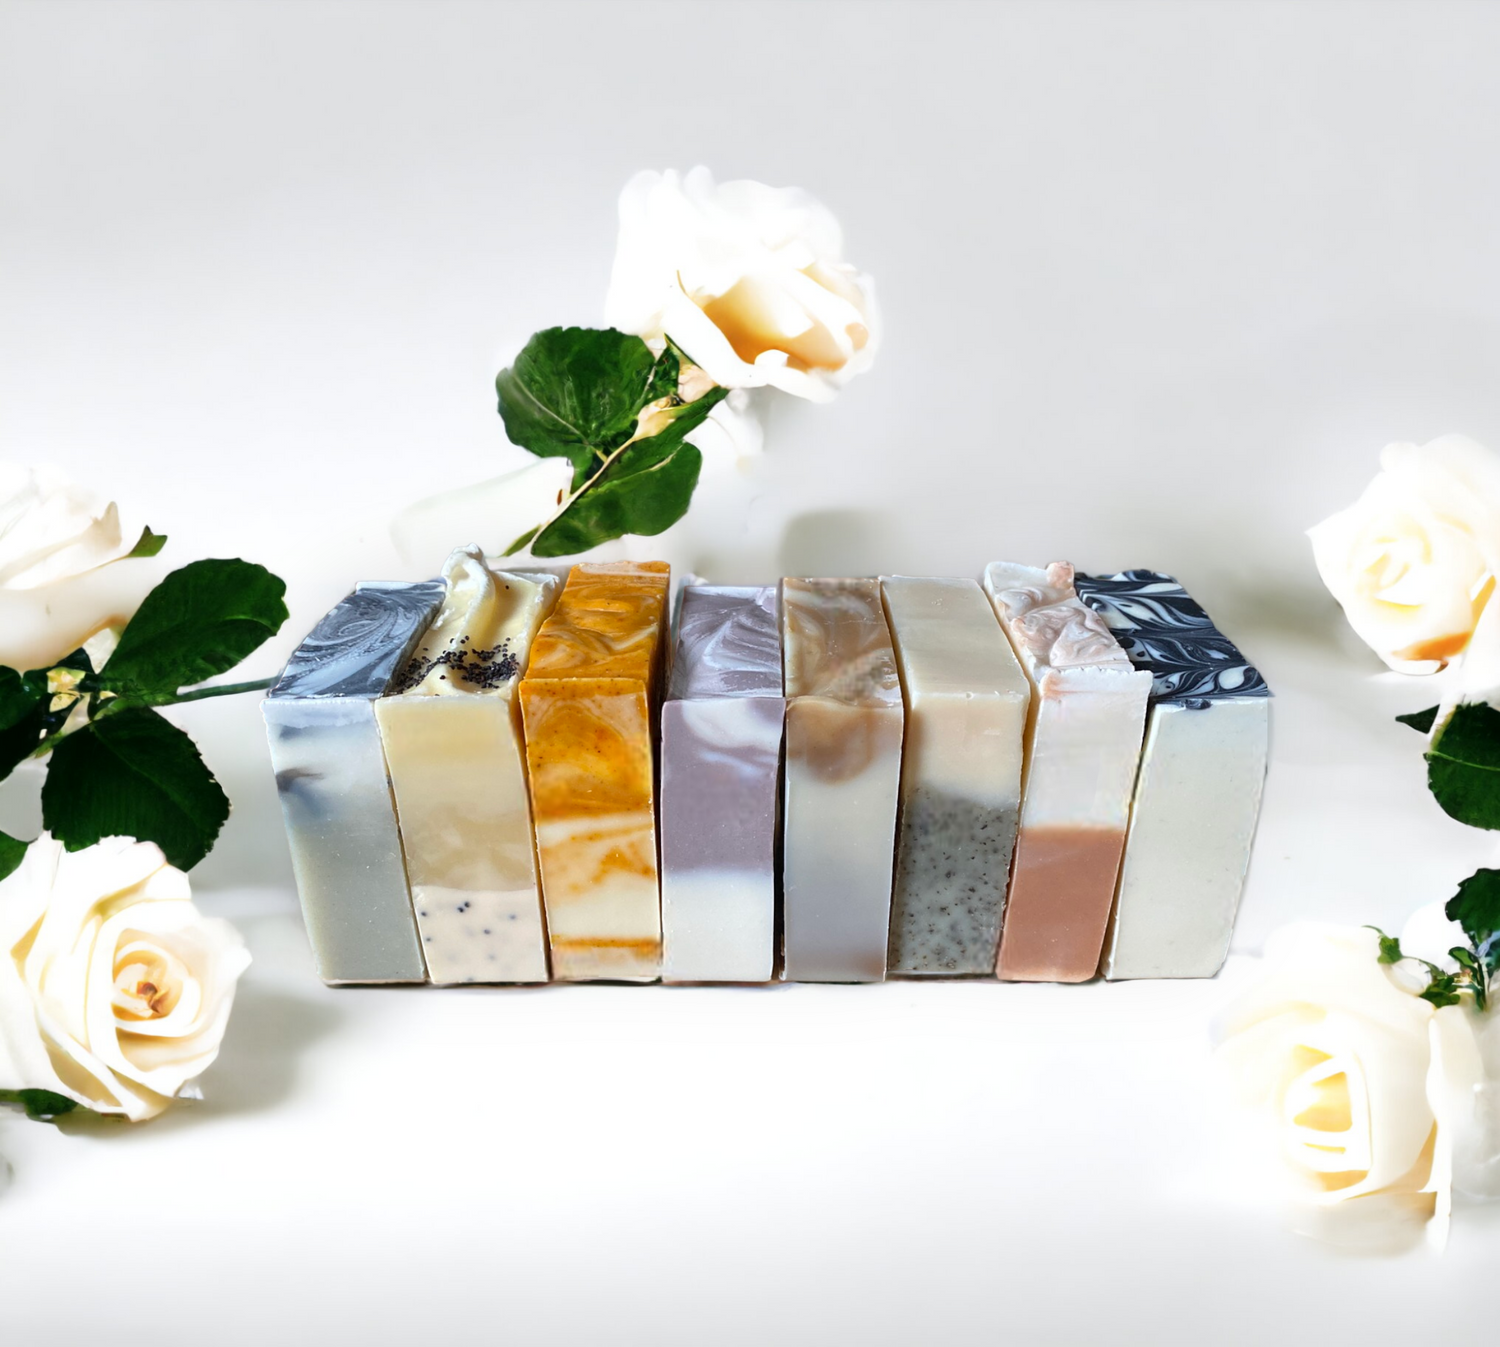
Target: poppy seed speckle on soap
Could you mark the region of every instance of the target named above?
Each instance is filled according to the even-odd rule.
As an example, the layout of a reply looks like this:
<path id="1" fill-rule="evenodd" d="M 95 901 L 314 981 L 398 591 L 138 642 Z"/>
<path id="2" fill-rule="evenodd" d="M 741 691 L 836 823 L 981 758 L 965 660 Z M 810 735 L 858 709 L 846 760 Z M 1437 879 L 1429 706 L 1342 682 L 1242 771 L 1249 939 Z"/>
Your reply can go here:
<path id="1" fill-rule="evenodd" d="M 517 677 L 520 672 L 519 662 L 507 641 L 489 649 L 468 649 L 469 637 L 465 634 L 452 646 L 431 657 L 416 657 L 411 660 L 392 691 L 396 694 L 413 691 L 435 670 L 442 668 L 452 673 L 455 681 L 461 681 L 474 690 L 482 691 L 497 688 Z M 445 682 L 448 674 L 439 674 Z"/>

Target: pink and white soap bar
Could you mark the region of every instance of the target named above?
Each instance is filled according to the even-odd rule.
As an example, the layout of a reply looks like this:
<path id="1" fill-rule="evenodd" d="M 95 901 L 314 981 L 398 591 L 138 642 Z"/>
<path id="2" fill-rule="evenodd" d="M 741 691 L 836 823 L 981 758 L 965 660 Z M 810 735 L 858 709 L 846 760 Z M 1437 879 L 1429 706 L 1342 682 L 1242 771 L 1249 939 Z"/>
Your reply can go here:
<path id="1" fill-rule="evenodd" d="M 1009 980 L 1078 982 L 1095 977 L 1112 908 L 1141 746 L 1152 675 L 1135 668 L 1101 617 L 1076 597 L 1071 565 L 1056 562 L 1044 569 L 1011 563 L 990 564 L 983 585 L 1031 683 L 1032 694 L 1020 825 L 997 962 L 997 976 Z"/>

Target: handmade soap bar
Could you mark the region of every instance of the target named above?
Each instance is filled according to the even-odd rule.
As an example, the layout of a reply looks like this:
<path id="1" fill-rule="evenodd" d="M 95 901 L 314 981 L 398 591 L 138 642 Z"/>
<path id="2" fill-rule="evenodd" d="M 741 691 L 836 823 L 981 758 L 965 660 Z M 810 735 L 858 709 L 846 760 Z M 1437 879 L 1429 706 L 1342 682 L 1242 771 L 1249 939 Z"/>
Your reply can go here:
<path id="1" fill-rule="evenodd" d="M 546 942 L 536 870 L 517 686 L 538 627 L 553 605 L 561 583 L 554 576 L 491 571 L 477 547 L 455 551 L 443 569 L 448 595 L 393 690 L 374 705 L 396 801 L 414 908 L 430 980 L 434 983 L 522 983 L 548 980 Z"/>
<path id="2" fill-rule="evenodd" d="M 899 663 L 906 715 L 899 834 L 891 914 L 888 971 L 912 975 L 992 974 L 1020 808 L 1024 739 L 1031 687 L 983 592 L 974 580 L 886 577 L 880 584 Z"/>
<path id="3" fill-rule="evenodd" d="M 772 976 L 774 957 L 777 797 L 784 713 L 778 607 L 776 589 L 696 586 L 682 590 L 676 651 L 661 724 L 661 825 L 663 976 L 668 981 L 765 982 Z"/>
<path id="4" fill-rule="evenodd" d="M 318 973 L 327 983 L 422 982 L 425 972 L 374 705 L 402 667 L 443 601 L 445 585 L 437 581 L 414 584 L 363 584 L 331 610 L 293 654 L 263 708 L 296 880 Z"/>
<path id="5" fill-rule="evenodd" d="M 554 978 L 569 980 L 606 979 L 649 981 L 658 977 L 661 947 L 652 736 L 664 656 L 669 568 L 666 563 L 585 563 L 573 567 L 556 608 L 540 629 L 520 689 L 533 808 Z"/>
<path id="6" fill-rule="evenodd" d="M 986 569 L 985 588 L 1032 684 L 1024 797 L 1010 889 L 1003 920 L 997 974 L 1005 979 L 1070 982 L 1091 979 L 1097 971 L 1122 853 L 1151 683 L 1150 674 L 1135 670 L 1101 618 L 1076 598 L 1071 565 L 1056 563 L 1043 569 L 997 562 Z"/>
<path id="7" fill-rule="evenodd" d="M 1208 977 L 1216 973 L 1226 956 L 1248 864 L 1267 766 L 1270 726 L 1270 692 L 1262 677 L 1173 578 L 1137 569 L 1110 576 L 1078 576 L 1079 597 L 1104 619 L 1135 666 L 1153 676 L 1146 734 L 1112 924 L 1106 940 L 1102 970 L 1107 978 Z"/>
<path id="8" fill-rule="evenodd" d="M 894 653 L 876 580 L 787 580 L 783 582 L 784 669 L 787 704 L 784 788 L 784 978 L 795 981 L 879 981 L 885 976 L 904 714 Z"/>

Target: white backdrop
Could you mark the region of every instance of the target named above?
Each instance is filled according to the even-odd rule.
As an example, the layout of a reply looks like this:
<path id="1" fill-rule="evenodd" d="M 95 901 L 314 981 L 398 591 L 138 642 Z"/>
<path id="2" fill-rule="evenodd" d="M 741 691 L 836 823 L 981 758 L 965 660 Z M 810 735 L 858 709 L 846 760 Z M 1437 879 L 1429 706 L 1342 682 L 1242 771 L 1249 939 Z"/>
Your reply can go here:
<path id="1" fill-rule="evenodd" d="M 0 1 L 0 455 L 61 464 L 170 537 L 169 556 L 244 555 L 286 577 L 293 621 L 243 676 L 272 672 L 295 640 L 354 580 L 414 575 L 388 540 L 398 508 L 516 464 L 495 413 L 492 380 L 502 356 L 537 327 L 598 321 L 613 249 L 615 194 L 637 168 L 679 166 L 808 187 L 842 217 L 851 259 L 876 277 L 887 327 L 880 361 L 830 407 L 770 404 L 767 454 L 722 489 L 746 504 L 729 531 L 682 530 L 662 545 L 723 582 L 795 573 L 973 573 L 994 557 L 1175 571 L 1261 665 L 1280 696 L 1268 807 L 1236 950 L 1300 913 L 1393 925 L 1481 862 L 1488 844 L 1441 816 L 1424 791 L 1417 739 L 1389 716 L 1432 703 L 1431 690 L 1380 673 L 1319 588 L 1301 531 L 1359 492 L 1383 443 L 1461 430 L 1500 445 L 1499 10 L 1482 5 L 1082 4 L 31 4 Z M 255 704 L 243 698 L 183 714 L 237 805 L 220 847 L 194 875 L 207 904 L 243 917 L 260 961 L 201 1112 L 117 1141 L 0 1126 L 20 1178 L 0 1208 L 0 1305 L 8 1305 L 12 1258 L 95 1222 L 144 1256 L 171 1211 L 135 1193 L 148 1181 L 214 1231 L 224 1265 L 183 1240 L 207 1307 L 272 1271 L 302 1297 L 246 1311 L 245 1333 L 342 1323 L 306 1307 L 336 1299 L 356 1322 L 469 1324 L 473 1286 L 447 1286 L 446 1312 L 395 1295 L 386 1274 L 442 1265 L 442 1233 L 381 1220 L 433 1211 L 504 1256 L 510 1301 L 487 1322 L 654 1341 L 772 1336 L 899 1341 L 995 1337 L 1010 1323 L 1035 1342 L 1123 1324 L 1144 1340 L 1271 1331 L 1257 1277 L 1381 1326 L 1442 1312 L 1422 1297 L 1500 1252 L 1500 1216 L 1475 1211 L 1442 1269 L 1339 1264 L 1210 1194 L 1211 1143 L 1182 1144 L 1160 1094 L 1225 988 L 1099 988 L 975 999 L 977 989 L 692 994 L 601 989 L 528 997 L 323 993 L 308 978 Z M 556 1115 L 572 1053 L 606 1071 L 608 1025 L 624 1014 L 655 1047 L 644 1075 L 584 1089 L 609 1142 Z M 483 1184 L 447 1155 L 433 1192 L 421 1157 L 458 1118 L 464 1156 L 501 1128 L 534 1244 L 491 1211 L 464 1224 L 466 1194 L 509 1191 L 498 1152 Z M 950 1095 L 934 1085 L 928 1050 L 959 1070 L 970 1033 L 997 1070 Z M 377 1088 L 412 1071 L 449 1098 L 416 1115 Z M 32 823 L 34 781 L 0 791 L 0 827 Z M 289 1222 L 327 1284 L 267 1252 Z M 655 1179 L 635 1188 L 604 1162 L 649 1156 Z M 20 1300 L 37 1325 L 81 1313 L 36 1296 Z M 881 1146 L 916 1142 L 933 1160 L 881 1166 Z M 315 1163 L 311 1147 L 352 1148 L 363 1168 Z M 807 1051 L 861 1067 L 829 1083 Z M 384 1035 L 424 1017 L 403 1058 Z M 496 1035 L 524 1058 L 506 1076 Z"/>

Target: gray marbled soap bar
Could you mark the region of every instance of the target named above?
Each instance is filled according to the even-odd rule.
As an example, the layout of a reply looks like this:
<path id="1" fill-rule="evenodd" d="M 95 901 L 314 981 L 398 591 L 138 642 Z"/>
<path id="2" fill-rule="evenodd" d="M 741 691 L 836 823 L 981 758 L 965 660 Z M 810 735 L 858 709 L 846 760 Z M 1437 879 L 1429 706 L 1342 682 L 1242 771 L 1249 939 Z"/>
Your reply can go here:
<path id="1" fill-rule="evenodd" d="M 662 712 L 660 821 L 662 860 L 663 979 L 670 981 L 765 982 L 772 976 L 774 956 L 777 787 L 784 718 L 778 607 L 775 588 L 692 586 L 682 590 L 678 640 L 668 696 Z"/>
<path id="2" fill-rule="evenodd" d="M 334 607 L 296 650 L 262 706 L 296 879 L 319 976 L 327 983 L 423 982 L 426 972 L 412 908 L 395 811 L 374 708 L 439 609 L 446 590 L 441 581 L 408 584 L 363 584 Z"/>
<path id="3" fill-rule="evenodd" d="M 1102 617 L 1135 667 L 1152 675 L 1147 725 L 1113 915 L 1106 939 L 1101 970 L 1107 979 L 1213 977 L 1226 957 L 1249 864 L 1268 762 L 1271 693 L 1264 679 L 1173 577 L 1145 570 L 1131 570 L 1112 575 L 1075 577 L 1079 598 Z"/>

